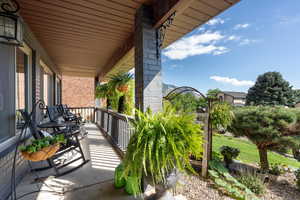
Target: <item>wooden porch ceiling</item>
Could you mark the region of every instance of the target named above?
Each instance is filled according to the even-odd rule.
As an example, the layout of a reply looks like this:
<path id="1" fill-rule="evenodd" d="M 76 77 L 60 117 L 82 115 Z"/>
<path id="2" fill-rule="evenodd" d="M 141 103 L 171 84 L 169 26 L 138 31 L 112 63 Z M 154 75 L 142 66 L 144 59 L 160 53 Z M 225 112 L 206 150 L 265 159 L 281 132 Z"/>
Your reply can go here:
<path id="1" fill-rule="evenodd" d="M 135 0 L 33 0 L 19 0 L 21 7 L 21 15 L 44 47 L 54 62 L 59 68 L 62 74 L 78 76 L 96 76 L 100 74 L 103 76 L 110 72 L 122 70 L 128 70 L 133 67 L 133 44 L 134 16 L 138 8 L 143 4 L 153 5 L 153 8 L 157 10 L 157 26 L 169 15 L 176 11 L 176 16 L 172 26 L 167 30 L 164 46 L 167 46 L 195 28 L 212 18 L 231 6 L 240 0 Z"/>

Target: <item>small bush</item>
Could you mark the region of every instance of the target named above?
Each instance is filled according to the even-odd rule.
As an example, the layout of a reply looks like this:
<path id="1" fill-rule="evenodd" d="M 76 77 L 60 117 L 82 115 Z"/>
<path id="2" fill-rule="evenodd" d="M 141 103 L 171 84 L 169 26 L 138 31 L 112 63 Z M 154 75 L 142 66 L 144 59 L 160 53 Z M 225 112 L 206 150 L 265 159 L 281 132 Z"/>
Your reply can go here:
<path id="1" fill-rule="evenodd" d="M 299 190 L 300 190 L 300 167 L 299 169 L 295 171 L 296 180 L 296 184 Z"/>
<path id="2" fill-rule="evenodd" d="M 270 174 L 278 176 L 284 173 L 284 169 L 282 165 L 277 163 L 272 163 L 270 167 L 269 172 Z"/>
<path id="3" fill-rule="evenodd" d="M 238 156 L 240 152 L 241 151 L 237 148 L 235 148 L 228 146 L 222 146 L 220 149 L 220 153 L 223 155 L 225 164 L 227 168 L 232 162 L 234 158 L 238 157 Z"/>
<path id="4" fill-rule="evenodd" d="M 242 174 L 239 178 L 238 176 L 238 181 L 244 185 L 254 193 L 258 195 L 261 195 L 265 190 L 265 186 L 263 182 L 259 176 L 255 174 L 247 173 L 246 174 Z"/>

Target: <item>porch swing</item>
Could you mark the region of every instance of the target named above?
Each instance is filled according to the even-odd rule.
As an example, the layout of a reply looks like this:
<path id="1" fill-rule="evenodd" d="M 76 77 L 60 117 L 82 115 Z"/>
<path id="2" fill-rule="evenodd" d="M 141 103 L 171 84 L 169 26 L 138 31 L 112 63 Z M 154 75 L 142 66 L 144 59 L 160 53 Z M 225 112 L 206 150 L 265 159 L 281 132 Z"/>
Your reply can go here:
<path id="1" fill-rule="evenodd" d="M 80 126 L 75 122 L 70 121 L 70 122 L 57 121 L 58 117 L 64 117 L 58 113 L 60 111 L 54 112 L 55 108 L 57 109 L 59 107 L 47 107 L 47 112 L 50 122 L 38 125 L 36 121 L 36 117 L 37 109 L 41 111 L 45 110 L 45 105 L 43 101 L 39 99 L 33 107 L 31 113 L 25 110 L 19 110 L 24 120 L 22 130 L 20 134 L 16 145 L 15 152 L 12 169 L 11 185 L 12 191 L 12 197 L 16 195 L 15 171 L 16 159 L 17 152 L 19 151 L 19 147 L 22 143 L 24 144 L 31 137 L 35 139 L 34 141 L 42 140 L 44 138 L 54 138 L 59 135 L 63 135 L 65 142 L 59 144 L 55 143 L 45 148 L 40 149 L 41 152 L 38 152 L 35 156 L 28 154 L 22 153 L 25 160 L 28 160 L 29 167 L 32 172 L 36 172 L 53 168 L 55 173 L 54 177 L 59 177 L 67 174 L 81 167 L 90 161 L 86 159 L 81 146 L 79 137 L 80 133 Z M 36 162 L 39 161 L 46 161 L 47 166 L 39 168 L 32 168 L 30 162 Z M 49 133 L 45 131 L 44 132 L 42 127 L 53 128 L 53 132 Z M 80 160 L 82 162 L 75 166 L 69 166 L 73 163 Z M 72 154 L 71 159 L 68 158 L 70 153 Z M 75 151 L 78 156 L 73 156 Z"/>

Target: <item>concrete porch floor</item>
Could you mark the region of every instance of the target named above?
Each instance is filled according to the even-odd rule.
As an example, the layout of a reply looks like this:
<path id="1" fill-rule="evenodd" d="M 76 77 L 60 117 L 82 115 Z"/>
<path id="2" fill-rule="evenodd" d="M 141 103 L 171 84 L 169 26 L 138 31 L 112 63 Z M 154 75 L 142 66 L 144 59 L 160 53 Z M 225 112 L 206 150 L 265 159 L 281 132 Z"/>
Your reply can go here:
<path id="1" fill-rule="evenodd" d="M 56 178 L 50 175 L 54 173 L 52 169 L 33 173 L 32 172 L 25 176 L 17 188 L 17 196 L 20 197 L 25 194 L 32 192 L 34 193 L 23 197 L 22 200 L 131 200 L 135 198 L 126 194 L 123 189 L 115 189 L 113 185 L 114 169 L 120 162 L 120 158 L 116 153 L 97 127 L 95 124 L 87 124 L 86 127 L 88 134 L 82 141 L 83 148 L 87 158 L 91 161 L 75 171 L 63 176 Z M 48 177 L 42 182 L 33 182 L 36 177 Z M 41 190 L 40 192 L 34 192 L 34 191 Z"/>

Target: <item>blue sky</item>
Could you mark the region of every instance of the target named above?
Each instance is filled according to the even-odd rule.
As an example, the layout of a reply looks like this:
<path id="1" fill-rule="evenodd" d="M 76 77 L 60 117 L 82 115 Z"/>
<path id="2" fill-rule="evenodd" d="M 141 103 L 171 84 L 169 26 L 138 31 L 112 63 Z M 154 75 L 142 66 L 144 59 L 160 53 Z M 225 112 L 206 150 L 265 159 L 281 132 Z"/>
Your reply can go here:
<path id="1" fill-rule="evenodd" d="M 218 16 L 206 24 L 198 28 L 173 44 L 163 51 L 162 63 L 163 69 L 163 82 L 180 86 L 191 86 L 196 88 L 203 92 L 213 88 L 219 88 L 222 90 L 243 91 L 247 91 L 255 81 L 258 75 L 268 71 L 278 71 L 282 73 L 283 77 L 287 80 L 296 88 L 300 88 L 300 0 L 243 0 Z"/>

